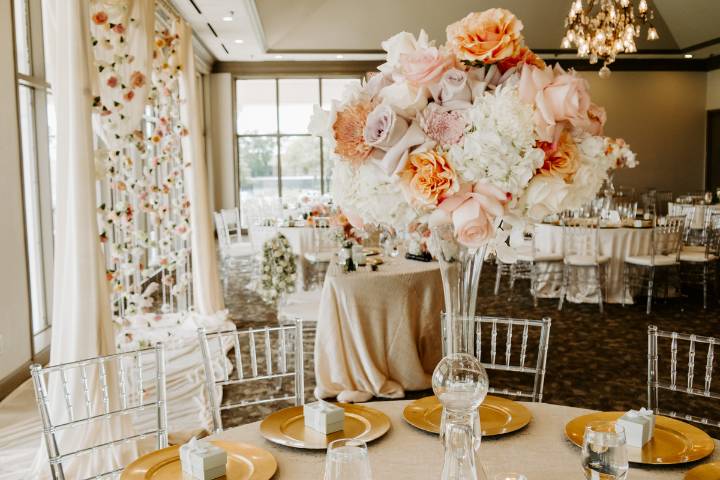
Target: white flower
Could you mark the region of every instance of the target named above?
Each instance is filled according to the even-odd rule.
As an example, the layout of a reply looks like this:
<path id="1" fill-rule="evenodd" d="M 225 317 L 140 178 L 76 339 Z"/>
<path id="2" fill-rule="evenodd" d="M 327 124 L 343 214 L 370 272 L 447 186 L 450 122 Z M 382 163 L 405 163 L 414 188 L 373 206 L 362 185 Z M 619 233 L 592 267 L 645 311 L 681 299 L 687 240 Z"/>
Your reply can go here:
<path id="1" fill-rule="evenodd" d="M 412 85 L 405 81 L 394 83 L 380 90 L 379 97 L 382 101 L 382 103 L 391 107 L 399 114 L 408 119 L 414 118 L 416 114 L 427 106 L 428 100 L 428 90 L 425 88 L 420 88 Z"/>
<path id="2" fill-rule="evenodd" d="M 544 175 L 537 175 L 529 184 L 520 202 L 520 206 L 525 210 L 525 214 L 531 219 L 535 221 L 540 221 L 547 216 L 560 212 L 564 207 L 565 202 L 570 190 L 570 186 L 560 177 Z"/>
<path id="3" fill-rule="evenodd" d="M 401 32 L 380 43 L 382 47 L 387 53 L 386 58 L 386 62 L 378 67 L 378 70 L 389 75 L 395 72 L 399 67 L 400 55 L 412 53 L 418 49 L 428 48 L 433 44 L 429 42 L 427 33 L 423 30 L 421 30 L 417 40 L 414 35 L 408 32 Z"/>

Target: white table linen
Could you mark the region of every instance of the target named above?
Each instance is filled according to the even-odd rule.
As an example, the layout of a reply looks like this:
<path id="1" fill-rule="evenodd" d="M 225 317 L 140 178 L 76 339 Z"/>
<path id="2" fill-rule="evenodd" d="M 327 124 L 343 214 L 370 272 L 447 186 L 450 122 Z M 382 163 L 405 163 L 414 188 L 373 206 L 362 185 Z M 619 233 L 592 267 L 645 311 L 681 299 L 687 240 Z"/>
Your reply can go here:
<path id="1" fill-rule="evenodd" d="M 580 463 L 580 449 L 569 442 L 564 435 L 565 424 L 573 418 L 592 412 L 584 409 L 562 406 L 521 402 L 530 410 L 533 416 L 531 423 L 519 432 L 501 436 L 483 439 L 479 454 L 479 459 L 488 480 L 492 480 L 496 474 L 504 472 L 520 472 L 532 480 L 567 480 L 584 478 Z M 409 401 L 373 402 L 366 405 L 386 413 L 392 422 L 391 430 L 383 437 L 369 444 L 369 456 L 374 479 L 410 480 L 440 478 L 443 458 L 443 452 L 438 436 L 415 429 L 404 421 L 401 413 Z M 278 472 L 273 478 L 279 480 L 317 480 L 323 477 L 325 452 L 295 449 L 278 446 L 263 439 L 259 431 L 259 422 L 227 430 L 212 438 L 251 443 L 266 449 L 272 453 L 278 462 Z M 628 477 L 633 480 L 680 480 L 689 469 L 695 467 L 698 463 L 676 466 L 657 466 L 649 467 L 632 464 Z M 720 457 L 716 440 L 716 450 L 706 461 L 719 461 Z"/>
<path id="2" fill-rule="evenodd" d="M 423 390 L 431 387 L 431 373 L 441 357 L 440 316 L 443 306 L 442 282 L 438 262 L 423 262 L 396 258 L 388 259 L 376 273 L 365 267 L 356 272 L 345 274 L 332 266 L 325 279 L 321 298 L 315 350 L 316 397 L 323 398 L 338 396 L 339 401 L 363 402 L 372 397 L 402 398 L 405 390 Z"/>
<path id="3" fill-rule="evenodd" d="M 599 235 L 600 254 L 611 257 L 606 266 L 606 286 L 604 302 L 609 303 L 622 303 L 624 294 L 626 303 L 632 303 L 632 298 L 624 292 L 623 277 L 624 259 L 631 255 L 649 255 L 651 250 L 652 228 L 600 228 Z M 562 253 L 562 226 L 540 224 L 535 226 L 535 243 L 538 251 L 547 252 Z M 542 298 L 559 298 L 561 274 L 554 276 L 542 276 L 538 288 L 538 296 Z M 577 285 L 570 285 L 567 299 L 574 303 L 595 303 L 597 298 L 593 289 Z M 544 266 L 547 268 L 562 269 L 562 264 Z"/>
<path id="4" fill-rule="evenodd" d="M 288 240 L 294 253 L 301 257 L 307 252 L 311 251 L 313 246 L 313 227 L 286 227 L 258 226 L 252 226 L 250 234 L 254 245 L 262 246 L 266 240 L 270 239 L 278 232 L 283 234 Z"/>

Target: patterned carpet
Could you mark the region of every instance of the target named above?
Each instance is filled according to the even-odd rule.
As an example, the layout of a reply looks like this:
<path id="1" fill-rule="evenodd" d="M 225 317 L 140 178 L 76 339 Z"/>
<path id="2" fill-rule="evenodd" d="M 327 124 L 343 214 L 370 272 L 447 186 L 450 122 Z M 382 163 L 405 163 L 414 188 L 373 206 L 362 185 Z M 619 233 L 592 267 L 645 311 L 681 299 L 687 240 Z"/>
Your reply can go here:
<path id="1" fill-rule="evenodd" d="M 527 284 L 519 280 L 511 299 L 505 285 L 497 297 L 493 296 L 494 266 L 486 264 L 478 301 L 478 314 L 536 319 L 550 316 L 552 323 L 544 396 L 544 402 L 602 410 L 625 410 L 647 405 L 647 328 L 649 324 L 657 325 L 660 329 L 720 337 L 719 308 L 716 295 L 711 295 L 708 309 L 703 311 L 701 294 L 691 291 L 686 297 L 655 301 L 652 315 L 646 315 L 642 296 L 633 306 L 606 305 L 604 314 L 600 314 L 596 304 L 566 304 L 560 313 L 555 299 L 541 299 L 536 309 L 527 291 Z M 246 259 L 235 259 L 228 266 L 228 279 L 225 298 L 232 319 L 239 328 L 244 328 L 277 324 L 276 311 L 247 288 L 251 274 L 251 263 Z M 662 407 L 720 419 L 720 401 L 695 398 L 688 401 L 687 396 L 663 391 L 660 397 Z M 224 423 L 230 426 L 257 420 L 283 405 L 268 404 L 225 412 Z M 312 338 L 306 338 L 306 399 L 311 400 L 314 381 L 312 362 Z M 703 388 L 707 347 L 697 348 L 696 359 L 694 382 L 696 388 Z M 688 352 L 681 348 L 678 352 L 678 385 L 687 383 Z M 670 346 L 669 342 L 660 344 L 661 363 L 659 369 L 664 379 L 670 375 Z M 419 398 L 432 392 L 408 392 L 408 398 Z M 226 389 L 225 396 L 230 400 L 236 397 L 236 393 Z M 708 432 L 718 439 L 720 431 L 707 427 Z M 255 388 L 277 388 L 277 386 L 259 386 Z M 715 359 L 714 367 L 720 368 Z"/>

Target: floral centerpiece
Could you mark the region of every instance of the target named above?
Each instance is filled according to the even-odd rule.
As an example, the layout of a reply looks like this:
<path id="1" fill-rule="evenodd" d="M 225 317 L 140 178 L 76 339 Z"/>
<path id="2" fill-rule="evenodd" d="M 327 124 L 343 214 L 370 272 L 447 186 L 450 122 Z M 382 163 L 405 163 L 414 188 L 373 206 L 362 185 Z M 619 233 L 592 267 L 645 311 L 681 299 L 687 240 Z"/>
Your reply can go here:
<path id="1" fill-rule="evenodd" d="M 328 112 L 317 107 L 309 126 L 311 133 L 323 136 L 336 158 L 330 193 L 348 217 L 405 230 L 414 222 L 427 222 L 433 231 L 445 281 L 446 312 L 473 316 L 478 275 L 487 248 L 502 258 L 512 258 L 513 248 L 522 241 L 525 222 L 542 220 L 545 216 L 581 206 L 592 200 L 615 167 L 634 162 L 634 156 L 624 142 L 602 136 L 606 112 L 591 101 L 587 82 L 571 70 L 547 65 L 524 44 L 522 22 L 507 10 L 495 8 L 471 14 L 447 27 L 445 45 L 436 45 L 422 30 L 418 37 L 404 31 L 381 43 L 387 59 L 365 83 L 350 87 Z M 448 264 L 457 263 L 453 275 Z M 450 286 L 450 276 L 459 280 Z"/>
<path id="2" fill-rule="evenodd" d="M 266 303 L 272 303 L 278 301 L 283 295 L 295 292 L 296 272 L 297 274 L 295 257 L 290 244 L 286 237 L 279 232 L 277 235 L 269 239 L 263 244 L 261 264 L 261 274 L 260 283 L 257 287 L 258 292 Z"/>

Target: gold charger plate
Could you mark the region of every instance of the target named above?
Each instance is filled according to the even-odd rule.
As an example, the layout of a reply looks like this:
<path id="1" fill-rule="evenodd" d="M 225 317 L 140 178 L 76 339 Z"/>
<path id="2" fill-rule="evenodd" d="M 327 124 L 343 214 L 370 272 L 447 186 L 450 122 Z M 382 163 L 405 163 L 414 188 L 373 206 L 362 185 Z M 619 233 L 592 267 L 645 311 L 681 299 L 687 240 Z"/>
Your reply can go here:
<path id="1" fill-rule="evenodd" d="M 695 467 L 688 472 L 684 478 L 686 480 L 720 480 L 720 462 L 714 462 Z"/>
<path id="2" fill-rule="evenodd" d="M 488 396 L 479 408 L 482 432 L 483 436 L 490 436 L 506 434 L 520 429 L 530 423 L 532 416 L 529 410 L 521 404 L 512 400 L 494 396 Z M 403 412 L 403 416 L 406 421 L 417 428 L 435 434 L 439 433 L 441 420 L 442 406 L 435 395 L 416 400 L 407 405 Z"/>
<path id="3" fill-rule="evenodd" d="M 249 444 L 217 440 L 211 442 L 228 453 L 226 469 L 226 475 L 217 480 L 270 480 L 277 470 L 277 463 L 274 457 L 266 450 Z M 136 460 L 126 467 L 121 476 L 121 480 L 192 480 L 191 476 L 183 473 L 179 456 L 179 446 L 171 446 L 143 456 Z"/>
<path id="4" fill-rule="evenodd" d="M 327 435 L 320 433 L 304 426 L 303 406 L 290 407 L 271 414 L 260 423 L 260 433 L 269 441 L 286 446 L 304 449 L 325 449 L 329 443 L 337 439 L 348 438 L 359 439 L 365 442 L 369 442 L 383 436 L 390 428 L 390 419 L 383 413 L 375 409 L 359 405 L 342 403 L 334 403 L 345 410 L 344 430 Z"/>
<path id="5" fill-rule="evenodd" d="M 378 255 L 378 254 L 382 253 L 382 249 L 378 247 L 364 247 L 362 250 L 365 255 L 368 256 Z"/>
<path id="6" fill-rule="evenodd" d="M 711 437 L 698 428 L 676 419 L 657 415 L 653 439 L 641 448 L 627 446 L 629 462 L 658 465 L 663 464 L 676 464 L 692 462 L 704 458 L 712 453 L 714 449 L 714 443 Z M 568 422 L 565 428 L 565 433 L 569 440 L 577 446 L 582 446 L 585 426 L 590 422 L 599 420 L 614 421 L 621 417 L 625 412 L 597 412 L 578 417 Z"/>

